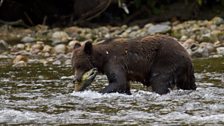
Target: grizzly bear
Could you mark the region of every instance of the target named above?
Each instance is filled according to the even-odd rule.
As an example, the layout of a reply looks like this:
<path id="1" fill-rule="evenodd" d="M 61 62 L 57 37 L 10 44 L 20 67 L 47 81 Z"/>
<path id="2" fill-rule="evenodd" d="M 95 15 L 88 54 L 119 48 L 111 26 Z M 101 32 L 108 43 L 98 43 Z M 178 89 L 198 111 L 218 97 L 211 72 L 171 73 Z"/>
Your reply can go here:
<path id="1" fill-rule="evenodd" d="M 92 44 L 91 42 L 87 42 L 83 45 L 76 43 L 74 46 L 72 60 L 72 66 L 74 71 L 75 77 L 74 81 L 81 81 L 83 74 L 93 68 L 97 68 L 98 72 L 106 75 L 108 79 L 109 85 L 100 91 L 103 93 L 108 93 L 115 92 L 122 93 L 131 94 L 130 89 L 130 85 L 129 81 L 134 81 L 139 82 L 146 86 L 151 86 L 152 90 L 153 91 L 159 94 L 165 94 L 169 92 L 169 90 L 176 86 L 178 89 L 191 90 L 196 90 L 194 71 L 191 59 L 186 50 L 174 39 L 170 37 L 162 35 L 157 35 L 155 36 L 148 36 L 131 39 L 125 38 L 116 38 L 105 40 L 104 42 L 96 44 Z"/>

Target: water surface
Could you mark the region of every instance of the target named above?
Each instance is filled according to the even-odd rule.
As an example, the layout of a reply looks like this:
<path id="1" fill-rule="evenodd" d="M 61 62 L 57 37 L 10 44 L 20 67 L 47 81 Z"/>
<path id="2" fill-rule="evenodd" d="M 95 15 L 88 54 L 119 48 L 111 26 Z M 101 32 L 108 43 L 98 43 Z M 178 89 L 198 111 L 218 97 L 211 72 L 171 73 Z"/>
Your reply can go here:
<path id="1" fill-rule="evenodd" d="M 196 91 L 173 90 L 168 94 L 162 96 L 147 90 L 145 87 L 137 83 L 132 83 L 132 95 L 127 95 L 115 93 L 109 94 L 101 94 L 97 92 L 104 87 L 107 83 L 105 76 L 97 76 L 96 80 L 87 91 L 81 92 L 73 92 L 73 84 L 71 83 L 72 75 L 71 66 L 63 66 L 51 65 L 45 66 L 41 64 L 30 64 L 26 67 L 12 67 L 10 58 L 0 59 L 0 124 L 49 124 L 54 125 L 65 124 L 90 125 L 88 124 L 99 125 L 145 125 L 149 124 L 154 125 L 224 125 L 224 58 L 210 59 L 198 59 L 194 60 L 195 72 L 198 87 Z"/>

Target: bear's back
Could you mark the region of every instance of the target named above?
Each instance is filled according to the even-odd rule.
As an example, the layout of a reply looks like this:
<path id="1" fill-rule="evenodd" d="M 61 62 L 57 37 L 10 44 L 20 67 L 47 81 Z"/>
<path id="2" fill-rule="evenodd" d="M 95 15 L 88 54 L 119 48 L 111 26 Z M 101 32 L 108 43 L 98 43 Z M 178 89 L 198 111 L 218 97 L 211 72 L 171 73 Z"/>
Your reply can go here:
<path id="1" fill-rule="evenodd" d="M 166 53 L 170 53 L 175 52 L 182 53 L 186 55 L 187 53 L 185 50 L 177 41 L 170 37 L 164 35 L 160 35 L 152 36 L 149 35 L 149 36 L 134 38 L 135 39 L 125 38 L 116 38 L 108 39 L 101 43 L 95 45 L 101 49 L 99 50 L 106 50 L 108 56 L 109 55 L 117 55 L 117 56 L 121 55 L 123 56 L 127 54 L 133 54 L 141 56 L 144 56 L 145 58 L 150 57 L 159 51 Z"/>

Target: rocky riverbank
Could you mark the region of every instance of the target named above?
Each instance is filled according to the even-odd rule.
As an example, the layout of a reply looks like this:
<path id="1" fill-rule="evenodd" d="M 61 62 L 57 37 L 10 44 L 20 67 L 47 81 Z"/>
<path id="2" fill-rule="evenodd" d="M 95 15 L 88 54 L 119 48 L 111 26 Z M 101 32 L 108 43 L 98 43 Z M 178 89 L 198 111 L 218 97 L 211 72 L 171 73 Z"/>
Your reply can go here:
<path id="1" fill-rule="evenodd" d="M 221 17 L 216 17 L 210 20 L 207 20 L 179 22 L 178 21 L 172 22 L 165 22 L 157 24 L 148 23 L 142 27 L 136 26 L 128 26 L 124 25 L 119 27 L 105 26 L 94 28 L 82 28 L 74 26 L 65 28 L 50 28 L 47 26 L 42 25 L 38 25 L 34 27 L 25 29 L 23 28 L 16 28 L 9 26 L 4 25 L 0 27 L 0 59 L 5 58 L 12 59 L 13 66 L 25 66 L 30 63 L 41 63 L 45 64 L 70 65 L 70 60 L 72 48 L 75 42 L 83 42 L 86 40 L 92 40 L 93 42 L 97 42 L 101 41 L 106 38 L 117 37 L 128 37 L 132 38 L 140 36 L 159 34 L 164 34 L 172 36 L 176 38 L 187 50 L 192 57 L 224 57 L 224 21 Z"/>

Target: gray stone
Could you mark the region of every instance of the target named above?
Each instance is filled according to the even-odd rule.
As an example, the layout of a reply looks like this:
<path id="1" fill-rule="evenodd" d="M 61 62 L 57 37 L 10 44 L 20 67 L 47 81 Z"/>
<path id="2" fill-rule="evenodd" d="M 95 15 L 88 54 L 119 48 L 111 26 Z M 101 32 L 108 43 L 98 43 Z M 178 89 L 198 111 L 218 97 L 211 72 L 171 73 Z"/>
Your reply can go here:
<path id="1" fill-rule="evenodd" d="M 148 33 L 150 34 L 161 33 L 165 33 L 171 30 L 170 23 L 168 22 L 163 23 L 154 25 L 152 25 L 152 26 L 148 28 Z"/>
<path id="2" fill-rule="evenodd" d="M 69 59 L 67 60 L 66 60 L 64 64 L 67 65 L 71 65 L 71 60 Z"/>
<path id="3" fill-rule="evenodd" d="M 223 24 L 224 22 L 224 20 L 220 17 L 214 17 L 211 21 L 213 24 L 218 25 Z"/>
<path id="4" fill-rule="evenodd" d="M 27 63 L 23 61 L 20 61 L 12 65 L 14 67 L 23 67 L 27 66 Z"/>
<path id="5" fill-rule="evenodd" d="M 224 47 L 219 47 L 217 48 L 216 49 L 216 50 L 219 55 L 223 55 L 224 57 Z"/>
<path id="6" fill-rule="evenodd" d="M 55 46 L 54 49 L 55 53 L 61 53 L 65 54 L 67 50 L 67 49 L 66 45 L 62 44 L 59 44 Z"/>
<path id="7" fill-rule="evenodd" d="M 217 41 L 217 37 L 216 37 L 213 35 L 209 33 L 205 34 L 204 34 L 200 37 L 200 41 L 203 42 L 213 42 Z"/>
<path id="8" fill-rule="evenodd" d="M 200 44 L 198 49 L 193 52 L 192 55 L 192 56 L 197 57 L 208 57 L 211 53 L 212 52 L 214 51 L 214 45 L 210 43 L 209 43 L 204 42 Z"/>
<path id="9" fill-rule="evenodd" d="M 80 42 L 76 40 L 74 40 L 69 42 L 67 47 L 68 47 L 69 52 L 71 52 L 72 51 L 75 44 Z"/>
<path id="10" fill-rule="evenodd" d="M 22 67 L 27 66 L 28 59 L 29 58 L 23 55 L 17 55 L 13 61 L 13 67 Z"/>
<path id="11" fill-rule="evenodd" d="M 5 89 L 0 89 L 0 95 L 4 95 L 8 92 L 4 90 Z"/>
<path id="12" fill-rule="evenodd" d="M 5 51 L 9 49 L 9 46 L 4 40 L 0 40 L 0 51 Z"/>
<path id="13" fill-rule="evenodd" d="M 199 46 L 195 40 L 191 39 L 187 39 L 182 45 L 185 49 L 193 51 L 195 51 Z"/>
<path id="14" fill-rule="evenodd" d="M 23 44 L 18 44 L 17 43 L 16 48 L 21 49 L 19 50 L 25 49 L 25 45 Z"/>
<path id="15" fill-rule="evenodd" d="M 44 45 L 43 50 L 41 51 L 46 52 L 51 52 L 52 48 L 50 45 Z"/>
<path id="16" fill-rule="evenodd" d="M 57 65 L 61 65 L 62 64 L 60 60 L 57 60 L 55 61 L 51 64 Z"/>
<path id="17" fill-rule="evenodd" d="M 26 36 L 22 38 L 21 41 L 21 42 L 28 43 L 34 42 L 36 40 L 34 38 L 29 36 Z"/>
<path id="18" fill-rule="evenodd" d="M 70 36 L 65 32 L 61 31 L 56 31 L 58 32 L 54 32 L 52 35 L 53 46 L 54 45 L 60 43 L 68 42 L 71 38 L 72 37 L 68 37 Z"/>

